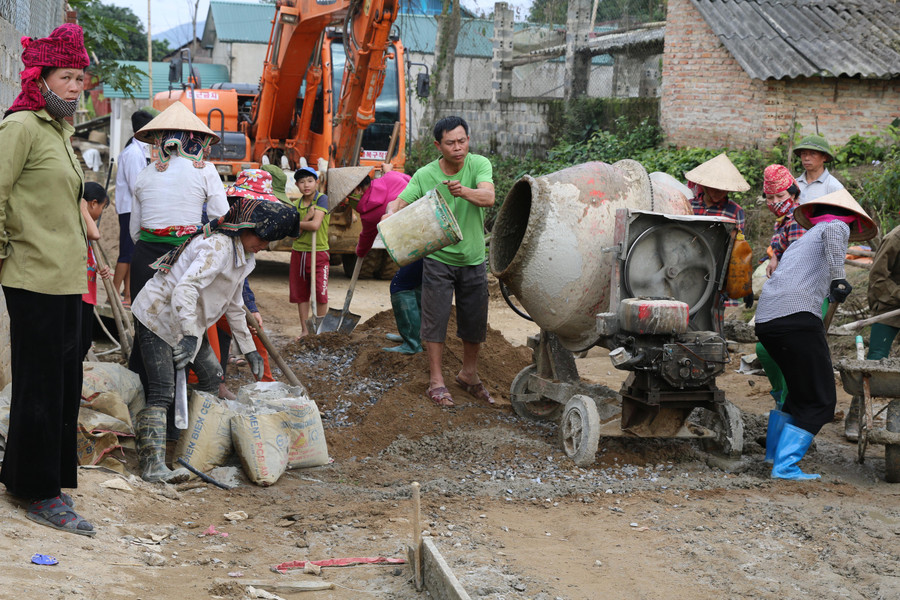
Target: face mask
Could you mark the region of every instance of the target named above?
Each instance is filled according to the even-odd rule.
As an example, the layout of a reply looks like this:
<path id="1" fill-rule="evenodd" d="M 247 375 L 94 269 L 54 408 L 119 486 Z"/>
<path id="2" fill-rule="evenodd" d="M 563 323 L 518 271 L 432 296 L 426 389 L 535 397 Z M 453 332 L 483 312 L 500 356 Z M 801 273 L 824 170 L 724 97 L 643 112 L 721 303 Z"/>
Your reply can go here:
<path id="1" fill-rule="evenodd" d="M 77 108 L 77 99 L 71 101 L 67 101 L 60 97 L 52 91 L 45 81 L 42 79 L 47 90 L 42 93 L 46 106 L 46 110 L 54 117 L 59 118 L 72 116 Z"/>
<path id="2" fill-rule="evenodd" d="M 790 213 L 794 206 L 793 200 L 789 197 L 784 200 L 780 202 L 773 204 L 769 206 L 770 210 L 778 217 L 782 217 Z"/>

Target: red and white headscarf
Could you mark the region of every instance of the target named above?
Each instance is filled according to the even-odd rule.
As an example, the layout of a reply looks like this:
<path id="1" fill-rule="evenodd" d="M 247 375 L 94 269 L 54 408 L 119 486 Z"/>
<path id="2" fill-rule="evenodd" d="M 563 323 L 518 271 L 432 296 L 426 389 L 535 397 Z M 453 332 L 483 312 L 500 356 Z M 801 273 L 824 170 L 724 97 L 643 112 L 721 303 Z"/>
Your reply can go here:
<path id="1" fill-rule="evenodd" d="M 795 183 L 794 178 L 790 172 L 785 166 L 778 164 L 773 164 L 766 167 L 764 171 L 763 190 L 763 194 L 776 194 L 786 190 Z"/>
<path id="2" fill-rule="evenodd" d="M 7 113 L 28 110 L 36 111 L 44 108 L 45 102 L 38 85 L 42 69 L 48 67 L 84 69 L 89 65 L 90 60 L 84 44 L 83 29 L 77 24 L 67 23 L 57 27 L 47 38 L 37 38 L 21 37 L 21 43 L 23 47 L 22 60 L 26 68 L 21 74 L 21 86 L 22 90 Z"/>

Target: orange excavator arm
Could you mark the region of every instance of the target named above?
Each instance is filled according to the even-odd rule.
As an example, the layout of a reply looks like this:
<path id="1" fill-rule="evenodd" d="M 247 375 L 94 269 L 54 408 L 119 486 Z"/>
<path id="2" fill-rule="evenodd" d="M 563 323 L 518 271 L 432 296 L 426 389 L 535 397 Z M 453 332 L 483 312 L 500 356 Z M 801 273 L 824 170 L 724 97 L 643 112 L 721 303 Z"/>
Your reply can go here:
<path id="1" fill-rule="evenodd" d="M 282 0 L 277 5 L 258 97 L 255 102 L 250 135 L 254 140 L 253 161 L 257 161 L 274 149 L 285 153 L 294 165 L 305 152 L 303 148 L 284 147 L 286 141 L 295 137 L 296 127 L 295 116 L 297 99 L 304 77 L 321 77 L 321 69 L 316 67 L 320 64 L 321 40 L 326 27 L 340 22 L 350 5 L 350 0 L 337 0 L 328 4 L 315 0 Z"/>
<path id="2" fill-rule="evenodd" d="M 329 151 L 329 163 L 333 166 L 353 166 L 359 163 L 361 135 L 366 128 L 375 121 L 375 103 L 383 87 L 386 63 L 386 55 L 390 46 L 390 32 L 397 15 L 397 0 L 352 0 L 344 26 L 344 42 L 347 54 L 346 67 L 337 111 L 334 117 L 333 143 Z"/>

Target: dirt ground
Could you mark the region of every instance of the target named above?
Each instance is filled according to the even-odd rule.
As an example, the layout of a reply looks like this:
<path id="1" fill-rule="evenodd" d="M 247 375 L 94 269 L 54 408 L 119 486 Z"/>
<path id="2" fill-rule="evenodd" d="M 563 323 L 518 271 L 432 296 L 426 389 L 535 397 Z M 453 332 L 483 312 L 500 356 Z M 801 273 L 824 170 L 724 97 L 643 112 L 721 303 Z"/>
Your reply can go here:
<path id="1" fill-rule="evenodd" d="M 292 342 L 300 329 L 294 306 L 287 303 L 287 255 L 263 254 L 251 280 L 268 332 L 321 409 L 332 463 L 323 467 L 286 473 L 273 487 L 264 488 L 245 482 L 229 491 L 210 486 L 187 489 L 126 478 L 130 492 L 100 486 L 117 475 L 83 468 L 74 496 L 80 511 L 100 529 L 95 539 L 57 532 L 31 523 L 12 497 L 0 503 L 4 524 L 0 547 L 6 566 L 0 573 L 0 598 L 236 599 L 249 597 L 241 583 L 314 581 L 335 583 L 334 590 L 280 595 L 284 598 L 416 598 L 408 565 L 325 568 L 321 575 L 272 572 L 271 567 L 284 561 L 354 557 L 403 557 L 412 536 L 411 482 L 421 482 L 423 530 L 428 532 L 472 598 L 699 600 L 815 598 L 883 599 L 900 597 L 900 487 L 884 482 L 884 447 L 870 447 L 864 465 L 856 463 L 857 447 L 843 440 L 841 421 L 826 426 L 803 463 L 804 470 L 823 474 L 819 482 L 772 481 L 757 442 L 772 404 L 765 377 L 736 374 L 741 354 L 754 352 L 751 344 L 735 345 L 731 365 L 717 383 L 742 411 L 745 423 L 744 457 L 734 462 L 716 458 L 691 441 L 602 438 L 595 466 L 578 469 L 561 452 L 555 422 L 533 423 L 516 417 L 509 404 L 510 381 L 532 359 L 524 340 L 538 331 L 492 295 L 489 336 L 481 356 L 481 375 L 501 406 L 492 409 L 469 397 L 454 383 L 448 384 L 458 407 L 440 410 L 425 399 L 426 357 L 383 352 L 384 334 L 394 330 L 386 281 L 360 280 L 351 309 L 364 319 L 350 337 L 334 333 Z M 624 374 L 612 368 L 604 350 L 594 349 L 577 361 L 582 378 L 618 389 Z M 461 344 L 451 335 L 443 363 L 448 383 L 460 368 Z M 330 283 L 331 305 L 340 307 L 349 280 L 335 267 Z M 228 373 L 231 390 L 250 379 L 246 366 Z M 30 564 L 33 553 L 52 554 L 60 563 L 53 567 Z M 839 411 L 846 411 L 850 399 L 838 384 Z M 231 522 L 222 515 L 243 510 L 249 518 Z M 136 456 L 126 452 L 130 473 L 136 472 Z M 225 535 L 203 535 L 211 525 Z"/>

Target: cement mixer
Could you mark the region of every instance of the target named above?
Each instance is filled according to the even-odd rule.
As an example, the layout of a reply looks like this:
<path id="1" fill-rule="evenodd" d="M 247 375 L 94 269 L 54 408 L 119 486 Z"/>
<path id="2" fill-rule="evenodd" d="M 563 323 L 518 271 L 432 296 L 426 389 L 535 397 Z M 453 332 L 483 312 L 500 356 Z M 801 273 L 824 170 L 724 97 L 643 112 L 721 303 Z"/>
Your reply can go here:
<path id="1" fill-rule="evenodd" d="M 541 333 L 529 339 L 534 361 L 514 379 L 511 388 L 512 407 L 519 416 L 535 420 L 560 419 L 559 434 L 563 449 L 580 467 L 593 464 L 600 436 L 684 438 L 706 440 L 731 457 L 742 452 L 743 428 L 740 412 L 714 384 L 730 359 L 716 314 L 736 233 L 731 219 L 693 215 L 683 186 L 665 173 L 648 174 L 639 162 L 624 160 L 611 165 L 599 162 L 582 164 L 540 177 L 523 176 L 510 190 L 496 218 L 490 245 L 490 265 L 511 308 L 540 325 Z M 574 355 L 595 346 L 608 347 L 614 367 L 631 372 L 619 391 L 580 380 Z"/>

